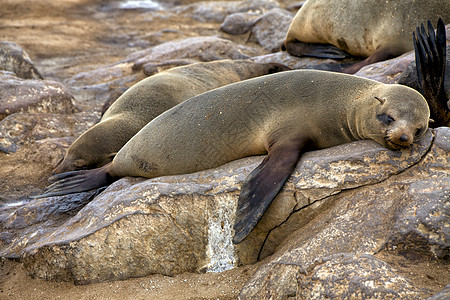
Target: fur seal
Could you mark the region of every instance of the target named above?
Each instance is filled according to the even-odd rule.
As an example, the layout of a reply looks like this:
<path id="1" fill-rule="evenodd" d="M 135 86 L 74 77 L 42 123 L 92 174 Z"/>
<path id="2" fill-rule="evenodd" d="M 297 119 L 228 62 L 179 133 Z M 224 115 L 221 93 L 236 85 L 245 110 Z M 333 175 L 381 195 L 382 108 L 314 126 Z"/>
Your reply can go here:
<path id="1" fill-rule="evenodd" d="M 55 181 L 38 198 L 83 191 L 107 185 L 120 177 L 129 176 L 140 176 L 150 178 L 166 175 L 184 174 L 216 167 L 230 161 L 249 156 L 268 154 L 261 164 L 246 178 L 241 189 L 236 216 L 234 243 L 239 243 L 250 233 L 292 172 L 300 157 L 306 151 L 334 146 L 356 140 L 371 139 L 391 149 L 407 148 L 428 129 L 429 109 L 425 99 L 416 91 L 403 85 L 387 85 L 372 80 L 345 74 L 314 70 L 295 70 L 268 75 L 231 84 L 196 96 L 172 108 L 151 121 L 120 150 L 111 163 L 97 169 L 70 172 L 53 176 L 50 181 Z"/>
<path id="2" fill-rule="evenodd" d="M 164 111 L 192 97 L 215 88 L 242 80 L 289 69 L 282 65 L 274 63 L 259 63 L 248 60 L 221 60 L 211 62 L 195 63 L 170 69 L 146 78 L 131 87 L 114 102 L 104 114 L 99 122 L 77 138 L 69 148 L 64 158 L 54 170 L 54 174 L 81 169 L 100 167 L 110 162 L 114 156 L 127 141 L 149 122 Z"/>
<path id="3" fill-rule="evenodd" d="M 402 0 L 396 1 L 374 0 L 309 0 L 299 9 L 288 30 L 284 46 L 288 53 L 297 56 L 310 56 L 330 58 L 343 58 L 345 55 L 339 48 L 354 56 L 366 57 L 368 58 L 343 70 L 347 73 L 355 73 L 363 66 L 394 57 L 413 50 L 413 44 L 411 40 L 411 33 L 419 24 L 431 20 L 434 24 L 441 16 L 446 22 L 450 22 L 450 1 L 435 0 L 421 1 L 410 1 Z M 331 44 L 336 47 L 330 48 L 322 44 Z M 315 44 L 321 44 L 318 49 Z"/>

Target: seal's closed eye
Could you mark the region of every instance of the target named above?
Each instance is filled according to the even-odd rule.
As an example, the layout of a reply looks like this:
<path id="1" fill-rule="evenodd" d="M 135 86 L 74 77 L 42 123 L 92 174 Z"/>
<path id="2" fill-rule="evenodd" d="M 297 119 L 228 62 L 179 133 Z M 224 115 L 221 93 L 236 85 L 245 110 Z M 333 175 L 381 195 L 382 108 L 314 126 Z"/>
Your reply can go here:
<path id="1" fill-rule="evenodd" d="M 384 113 L 377 115 L 377 119 L 381 122 L 387 125 L 390 125 L 393 121 L 394 123 L 395 119 L 388 115 Z"/>
<path id="2" fill-rule="evenodd" d="M 416 130 L 415 137 L 420 137 L 423 131 L 423 128 L 419 128 Z"/>

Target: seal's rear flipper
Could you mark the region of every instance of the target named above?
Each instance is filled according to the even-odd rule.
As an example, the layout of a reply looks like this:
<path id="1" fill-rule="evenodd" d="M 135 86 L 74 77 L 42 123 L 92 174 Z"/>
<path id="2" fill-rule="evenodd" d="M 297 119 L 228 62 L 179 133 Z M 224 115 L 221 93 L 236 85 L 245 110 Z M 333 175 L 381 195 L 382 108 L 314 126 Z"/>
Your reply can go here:
<path id="1" fill-rule="evenodd" d="M 396 48 L 394 47 L 382 47 L 378 49 L 377 49 L 368 57 L 364 60 L 354 64 L 352 66 L 344 68 L 341 73 L 352 74 L 353 74 L 357 72 L 362 68 L 368 65 L 378 62 L 393 58 L 402 54 L 402 52 Z"/>
<path id="2" fill-rule="evenodd" d="M 428 21 L 428 34 L 423 24 L 413 32 L 413 37 L 415 52 L 417 75 L 420 88 L 430 107 L 431 118 L 435 121 L 434 126 L 449 126 L 450 122 L 450 109 L 444 85 L 445 76 L 446 54 L 446 46 L 445 25 L 442 19 L 440 18 L 437 25 L 437 32 L 435 36 L 433 27 L 430 21 Z"/>
<path id="3" fill-rule="evenodd" d="M 345 51 L 334 46 L 329 44 L 324 44 L 306 43 L 298 41 L 291 41 L 293 42 L 288 42 L 283 46 L 282 50 L 286 50 L 290 54 L 294 56 L 304 56 L 322 58 L 337 59 L 339 60 L 352 56 Z"/>
<path id="4" fill-rule="evenodd" d="M 291 174 L 300 157 L 308 143 L 308 139 L 304 138 L 300 138 L 284 142 L 284 143 L 279 142 L 270 147 L 267 157 L 263 161 L 257 168 L 253 170 L 243 183 L 238 201 L 236 213 L 236 219 L 234 227 L 235 233 L 233 239 L 233 243 L 237 244 L 244 240 L 253 229 L 261 218 L 264 213 Z"/>
<path id="5" fill-rule="evenodd" d="M 73 171 L 55 175 L 49 178 L 49 181 L 54 182 L 54 183 L 47 187 L 42 195 L 33 196 L 30 198 L 40 198 L 64 195 L 74 193 L 86 191 L 105 186 L 110 184 L 115 180 L 108 174 L 106 169 L 108 164 L 103 167 L 89 170 Z"/>

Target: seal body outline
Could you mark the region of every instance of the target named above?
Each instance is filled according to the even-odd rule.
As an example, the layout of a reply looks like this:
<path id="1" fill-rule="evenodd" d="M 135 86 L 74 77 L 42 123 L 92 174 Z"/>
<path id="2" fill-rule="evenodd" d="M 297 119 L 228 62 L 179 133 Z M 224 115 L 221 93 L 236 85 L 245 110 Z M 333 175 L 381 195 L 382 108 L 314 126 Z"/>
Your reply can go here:
<path id="1" fill-rule="evenodd" d="M 344 74 L 313 70 L 295 70 L 254 78 L 215 89 L 192 98 L 172 108 L 151 121 L 122 147 L 112 162 L 99 169 L 72 172 L 55 175 L 52 179 L 55 183 L 48 187 L 42 197 L 83 191 L 102 186 L 124 176 L 140 176 L 151 178 L 166 175 L 184 174 L 216 167 L 232 160 L 254 155 L 268 154 L 261 164 L 246 178 L 241 188 L 236 215 L 234 243 L 239 243 L 250 233 L 288 178 L 303 153 L 310 150 L 330 147 L 356 140 L 371 139 L 388 148 L 397 149 L 409 146 L 424 134 L 428 126 L 430 112 L 425 99 L 416 91 L 408 87 L 399 85 L 388 85 L 364 78 Z M 142 167 L 143 161 L 152 168 Z M 233 144 L 232 151 L 228 145 Z"/>

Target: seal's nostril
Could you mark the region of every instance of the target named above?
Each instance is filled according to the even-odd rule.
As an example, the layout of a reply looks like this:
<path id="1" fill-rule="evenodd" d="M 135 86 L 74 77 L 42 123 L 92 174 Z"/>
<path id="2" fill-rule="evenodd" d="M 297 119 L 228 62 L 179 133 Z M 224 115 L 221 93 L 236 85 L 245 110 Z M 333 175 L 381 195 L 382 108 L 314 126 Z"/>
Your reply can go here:
<path id="1" fill-rule="evenodd" d="M 407 142 L 409 139 L 410 138 L 406 135 L 404 134 L 400 136 L 400 141 L 403 142 Z"/>

